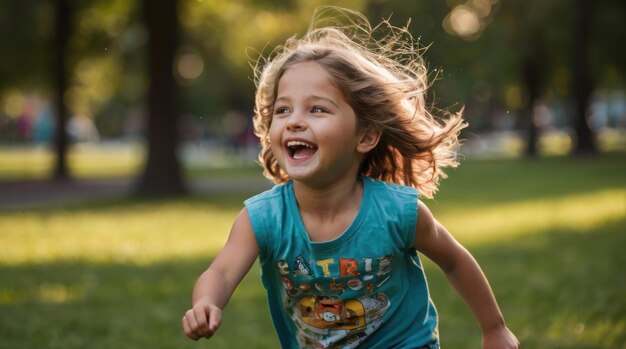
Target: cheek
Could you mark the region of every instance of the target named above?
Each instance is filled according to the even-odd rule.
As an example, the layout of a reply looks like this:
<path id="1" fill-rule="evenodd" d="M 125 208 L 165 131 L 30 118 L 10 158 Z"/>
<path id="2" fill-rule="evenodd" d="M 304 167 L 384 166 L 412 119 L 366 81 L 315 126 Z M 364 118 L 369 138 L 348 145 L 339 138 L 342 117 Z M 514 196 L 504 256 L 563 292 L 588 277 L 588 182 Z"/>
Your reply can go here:
<path id="1" fill-rule="evenodd" d="M 268 134 L 270 142 L 270 147 L 272 151 L 272 152 L 276 153 L 281 147 L 281 134 L 280 130 L 276 127 L 271 125 L 268 131 Z"/>
<path id="2" fill-rule="evenodd" d="M 276 141 L 280 141 L 280 132 L 275 124 L 271 124 L 268 130 L 268 135 L 270 140 L 272 144 L 273 145 Z"/>

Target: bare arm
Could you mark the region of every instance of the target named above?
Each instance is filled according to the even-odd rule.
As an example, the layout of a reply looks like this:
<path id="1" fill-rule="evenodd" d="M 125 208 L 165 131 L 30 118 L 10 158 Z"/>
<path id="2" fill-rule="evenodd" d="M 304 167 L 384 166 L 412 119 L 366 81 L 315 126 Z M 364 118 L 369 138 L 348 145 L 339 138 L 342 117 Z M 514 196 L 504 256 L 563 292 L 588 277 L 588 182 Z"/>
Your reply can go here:
<path id="1" fill-rule="evenodd" d="M 188 310 L 182 320 L 182 324 L 186 335 L 190 338 L 196 340 L 203 337 L 210 338 L 221 324 L 221 312 L 228 302 L 238 284 L 250 269 L 258 254 L 258 245 L 245 207 L 236 218 L 226 244 L 206 271 L 201 274 L 194 287 L 192 298 L 192 309 Z"/>
<path id="2" fill-rule="evenodd" d="M 483 333 L 483 349 L 497 349 L 519 348 L 519 342 L 506 326 L 504 319 L 488 282 L 480 267 L 471 254 L 460 244 L 454 238 L 433 216 L 429 209 L 423 203 L 419 202 L 418 219 L 414 247 L 429 258 L 441 268 L 450 282 L 461 297 L 469 306 L 476 318 Z"/>

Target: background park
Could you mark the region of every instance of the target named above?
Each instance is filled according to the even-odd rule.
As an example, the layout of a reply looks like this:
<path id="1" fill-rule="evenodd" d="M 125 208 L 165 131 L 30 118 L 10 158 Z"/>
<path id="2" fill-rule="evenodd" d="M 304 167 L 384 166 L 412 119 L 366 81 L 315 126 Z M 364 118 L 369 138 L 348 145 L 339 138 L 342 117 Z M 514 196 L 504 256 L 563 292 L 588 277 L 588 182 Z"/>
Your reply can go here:
<path id="1" fill-rule="evenodd" d="M 271 186 L 254 160 L 258 149 L 251 128 L 255 61 L 287 38 L 303 33 L 315 7 L 332 2 L 317 0 L 181 0 L 159 1 L 95 0 L 0 1 L 0 227 L 0 348 L 274 348 L 278 347 L 256 265 L 239 287 L 225 312 L 222 328 L 210 342 L 186 340 L 179 321 L 189 306 L 193 283 L 224 243 L 231 224 L 244 199 Z M 398 26 L 410 22 L 409 31 L 420 40 L 433 84 L 428 97 L 434 108 L 454 112 L 462 110 L 471 127 L 463 132 L 462 166 L 450 172 L 435 199 L 426 202 L 434 213 L 477 258 L 489 278 L 510 327 L 518 335 L 524 348 L 626 349 L 626 228 L 626 33 L 623 29 L 626 7 L 623 0 L 415 0 L 345 0 L 331 3 L 361 11 L 374 23 L 385 17 Z M 433 263 L 425 262 L 432 296 L 438 307 L 444 348 L 477 348 L 481 334 L 471 315 Z"/>

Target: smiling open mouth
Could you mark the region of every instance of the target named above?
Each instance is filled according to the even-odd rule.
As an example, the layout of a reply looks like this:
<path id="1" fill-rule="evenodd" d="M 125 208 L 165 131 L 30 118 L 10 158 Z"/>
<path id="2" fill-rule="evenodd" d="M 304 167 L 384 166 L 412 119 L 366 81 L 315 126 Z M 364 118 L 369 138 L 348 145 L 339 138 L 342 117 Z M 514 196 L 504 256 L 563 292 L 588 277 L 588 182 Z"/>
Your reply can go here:
<path id="1" fill-rule="evenodd" d="M 312 155 L 317 151 L 317 147 L 311 144 L 301 141 L 288 141 L 286 144 L 289 154 L 290 158 L 297 160 L 306 158 Z"/>

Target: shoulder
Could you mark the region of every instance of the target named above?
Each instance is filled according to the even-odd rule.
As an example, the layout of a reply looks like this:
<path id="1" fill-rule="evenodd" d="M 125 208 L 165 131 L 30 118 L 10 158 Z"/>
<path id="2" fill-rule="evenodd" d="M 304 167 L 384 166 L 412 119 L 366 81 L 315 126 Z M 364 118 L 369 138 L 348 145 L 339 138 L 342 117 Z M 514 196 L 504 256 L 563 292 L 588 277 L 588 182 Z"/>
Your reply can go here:
<path id="1" fill-rule="evenodd" d="M 368 199 L 375 203 L 377 205 L 377 209 L 389 212 L 396 212 L 402 215 L 406 214 L 414 218 L 416 213 L 419 194 L 415 188 L 373 179 L 368 177 L 364 177 L 364 182 Z"/>
<path id="2" fill-rule="evenodd" d="M 418 223 L 417 226 L 417 234 L 425 234 L 432 233 L 435 229 L 435 219 L 432 213 L 425 203 L 421 201 L 418 201 L 417 218 Z"/>
<path id="3" fill-rule="evenodd" d="M 246 214 L 258 243 L 260 251 L 262 257 L 273 250 L 273 246 L 277 240 L 276 234 L 280 234 L 280 230 L 275 228 L 280 227 L 285 217 L 285 214 L 289 206 L 289 195 L 291 195 L 292 184 L 289 182 L 285 184 L 277 185 L 270 189 L 254 196 L 244 201 Z"/>
<path id="4" fill-rule="evenodd" d="M 415 188 L 393 183 L 387 182 L 382 181 L 368 177 L 363 177 L 364 182 L 368 187 L 376 196 L 376 197 L 387 196 L 392 198 L 396 197 L 402 199 L 409 197 L 418 198 L 418 192 Z"/>
<path id="5" fill-rule="evenodd" d="M 289 182 L 284 184 L 276 185 L 270 189 L 253 196 L 245 200 L 244 202 L 246 206 L 255 204 L 260 203 L 264 203 L 268 201 L 276 200 L 278 198 L 282 197 L 291 186 L 291 182 Z"/>
<path id="6" fill-rule="evenodd" d="M 409 220 L 409 223 L 414 223 L 416 216 L 419 193 L 415 188 L 387 182 L 376 180 L 369 178 L 364 178 L 368 200 L 375 205 L 378 212 L 385 212 L 389 215 L 402 217 Z"/>
<path id="7" fill-rule="evenodd" d="M 289 195 L 292 195 L 292 183 L 288 181 L 288 183 L 277 185 L 272 188 L 249 198 L 244 201 L 244 204 L 248 211 L 248 213 L 253 220 L 256 215 L 266 215 L 270 213 L 275 214 L 283 211 L 284 207 L 286 207 L 289 199 Z"/>
<path id="8" fill-rule="evenodd" d="M 238 214 L 235 219 L 232 226 L 230 235 L 229 240 L 240 240 L 244 239 L 252 241 L 256 240 L 255 239 L 253 229 L 247 208 L 243 207 Z"/>
<path id="9" fill-rule="evenodd" d="M 254 227 L 258 230 L 265 221 L 271 220 L 271 217 L 276 217 L 276 215 L 280 215 L 288 204 L 288 198 L 290 194 L 291 182 L 285 184 L 277 185 L 270 189 L 254 196 L 244 201 L 245 207 Z"/>
<path id="10" fill-rule="evenodd" d="M 421 200 L 418 205 L 418 223 L 416 227 L 415 234 L 414 247 L 419 251 L 424 253 L 430 257 L 435 254 L 433 251 L 440 250 L 442 246 L 447 246 L 451 238 L 451 236 L 444 226 L 439 223 L 430 210 Z"/>
<path id="11" fill-rule="evenodd" d="M 389 233 L 395 234 L 402 243 L 404 249 L 408 249 L 412 248 L 416 230 L 418 206 L 418 192 L 415 188 L 377 180 L 366 177 L 364 179 L 366 188 L 368 204 L 375 212 L 374 219 L 380 221 L 384 221 Z"/>

